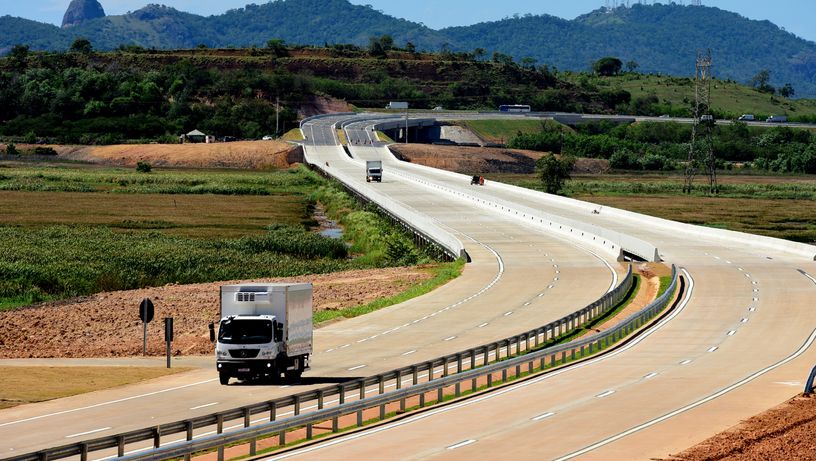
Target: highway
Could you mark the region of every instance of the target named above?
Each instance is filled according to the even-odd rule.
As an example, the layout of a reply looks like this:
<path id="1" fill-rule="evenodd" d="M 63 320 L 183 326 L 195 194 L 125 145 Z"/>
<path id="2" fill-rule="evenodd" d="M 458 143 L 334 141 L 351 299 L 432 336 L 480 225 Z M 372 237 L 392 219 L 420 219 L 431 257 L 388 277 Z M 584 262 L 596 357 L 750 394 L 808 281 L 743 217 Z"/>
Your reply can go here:
<path id="1" fill-rule="evenodd" d="M 690 295 L 675 314 L 646 337 L 625 349 L 578 367 L 534 379 L 524 384 L 423 413 L 414 417 L 270 459 L 506 459 L 646 459 L 669 456 L 797 394 L 816 358 L 816 348 L 812 347 L 816 317 L 811 301 L 816 293 L 815 248 L 731 233 L 720 233 L 607 209 L 592 214 L 592 206 L 567 200 L 558 200 L 508 187 L 469 188 L 464 176 L 457 180 L 455 175 L 397 161 L 386 149 L 375 144 L 349 148 L 355 159 L 383 159 L 385 177 L 412 177 L 489 200 L 527 206 L 639 237 L 655 244 L 666 261 L 682 267 L 690 283 Z M 362 163 L 335 151 L 335 158 L 324 147 L 306 151 L 337 168 L 362 171 Z M 347 125 L 349 139 L 365 139 L 371 131 L 369 121 Z M 335 122 L 315 119 L 314 125 Z"/>
<path id="2" fill-rule="evenodd" d="M 567 240 L 518 226 L 512 219 L 489 213 L 469 202 L 431 193 L 418 193 L 411 181 L 388 178 L 383 184 L 369 185 L 365 183 L 363 169 L 349 160 L 349 175 L 362 188 L 375 187 L 403 206 L 431 219 L 462 242 L 472 259 L 461 277 L 428 295 L 358 318 L 332 324 L 316 331 L 312 368 L 299 386 L 240 385 L 220 386 L 212 358 L 212 367 L 136 385 L 0 411 L 0 457 L 133 430 L 243 406 L 356 377 L 368 376 L 397 367 L 417 363 L 515 334 L 521 330 L 535 328 L 579 309 L 597 299 L 609 290 L 623 270 L 613 257 L 583 248 Z M 343 150 L 335 145 L 331 126 L 314 126 L 313 143 L 325 147 L 308 147 L 324 153 L 337 168 L 342 164 Z"/>

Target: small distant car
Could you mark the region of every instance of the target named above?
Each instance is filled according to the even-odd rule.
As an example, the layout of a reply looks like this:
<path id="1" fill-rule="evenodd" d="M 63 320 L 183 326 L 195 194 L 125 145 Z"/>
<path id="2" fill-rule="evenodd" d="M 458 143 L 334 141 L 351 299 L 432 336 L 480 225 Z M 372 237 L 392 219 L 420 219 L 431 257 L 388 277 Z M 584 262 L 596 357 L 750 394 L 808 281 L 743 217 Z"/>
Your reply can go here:
<path id="1" fill-rule="evenodd" d="M 709 114 L 705 114 L 701 116 L 700 119 L 703 122 L 713 122 L 714 120 L 714 119 L 713 115 Z"/>
<path id="2" fill-rule="evenodd" d="M 270 141 L 275 139 L 274 137 L 270 135 L 265 135 L 267 136 L 263 136 L 262 140 L 266 141 Z"/>
<path id="3" fill-rule="evenodd" d="M 232 136 L 225 136 L 222 138 L 222 142 L 234 142 L 237 140 L 236 137 Z"/>
<path id="4" fill-rule="evenodd" d="M 752 114 L 743 114 L 737 119 L 740 121 L 753 121 L 755 120 L 755 116 Z"/>
<path id="5" fill-rule="evenodd" d="M 659 118 L 664 119 L 672 118 L 671 117 L 671 116 L 667 114 L 662 114 L 664 115 L 660 115 Z"/>
<path id="6" fill-rule="evenodd" d="M 434 111 L 442 111 L 444 110 L 442 106 L 437 106 L 432 109 Z"/>

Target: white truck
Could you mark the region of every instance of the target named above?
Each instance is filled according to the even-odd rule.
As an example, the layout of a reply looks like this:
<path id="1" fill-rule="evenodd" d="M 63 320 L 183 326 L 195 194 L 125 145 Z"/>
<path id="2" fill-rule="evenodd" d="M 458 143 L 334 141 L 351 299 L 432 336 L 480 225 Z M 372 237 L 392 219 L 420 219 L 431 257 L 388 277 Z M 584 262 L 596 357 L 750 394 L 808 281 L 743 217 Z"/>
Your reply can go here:
<path id="1" fill-rule="evenodd" d="M 366 161 L 366 181 L 369 182 L 375 181 L 378 182 L 382 182 L 382 161 Z"/>
<path id="2" fill-rule="evenodd" d="M 313 343 L 312 309 L 313 289 L 310 283 L 280 284 L 243 284 L 222 286 L 220 292 L 221 319 L 216 340 L 213 325 L 211 323 L 211 338 L 215 340 L 217 368 L 221 384 L 226 385 L 232 377 L 242 380 L 261 379 L 265 378 L 276 382 L 283 375 L 286 381 L 296 381 L 310 365 Z"/>
<path id="3" fill-rule="evenodd" d="M 787 116 L 781 115 L 772 115 L 766 119 L 766 123 L 787 123 L 788 119 L 787 120 Z"/>

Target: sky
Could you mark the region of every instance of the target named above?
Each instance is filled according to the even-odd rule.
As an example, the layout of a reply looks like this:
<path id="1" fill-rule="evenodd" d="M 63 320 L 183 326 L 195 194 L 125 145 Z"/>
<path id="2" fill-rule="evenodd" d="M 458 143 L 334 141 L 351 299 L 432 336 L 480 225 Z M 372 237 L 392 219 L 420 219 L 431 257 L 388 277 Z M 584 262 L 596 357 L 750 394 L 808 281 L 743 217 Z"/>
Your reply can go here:
<path id="1" fill-rule="evenodd" d="M 389 15 L 422 23 L 434 29 L 497 20 L 515 14 L 547 14 L 567 19 L 572 19 L 604 5 L 606 0 L 504 0 L 500 2 L 493 0 L 350 0 L 355 4 L 368 4 Z M 738 13 L 751 19 L 768 20 L 792 33 L 809 40 L 816 41 L 816 6 L 812 0 L 777 0 L 773 1 L 747 0 L 703 0 L 703 5 L 716 7 Z M 222 13 L 229 9 L 242 7 L 248 3 L 263 4 L 267 0 L 99 0 L 108 15 L 121 14 L 138 9 L 149 3 L 160 3 L 185 11 L 207 16 Z M 11 15 L 59 25 L 70 0 L 0 0 L 0 15 Z M 689 3 L 689 0 L 676 0 L 680 3 Z M 628 0 L 633 3 L 638 0 Z"/>

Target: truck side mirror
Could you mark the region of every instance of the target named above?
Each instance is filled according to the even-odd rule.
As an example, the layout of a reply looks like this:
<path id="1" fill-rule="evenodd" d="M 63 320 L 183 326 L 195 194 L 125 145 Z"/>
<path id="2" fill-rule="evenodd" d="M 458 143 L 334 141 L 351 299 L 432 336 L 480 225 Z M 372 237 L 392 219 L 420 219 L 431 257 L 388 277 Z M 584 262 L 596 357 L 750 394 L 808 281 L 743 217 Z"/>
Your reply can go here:
<path id="1" fill-rule="evenodd" d="M 275 320 L 273 323 L 274 341 L 277 342 L 282 342 L 283 340 L 283 324 L 278 322 Z"/>
<path id="2" fill-rule="evenodd" d="M 215 342 L 215 331 L 214 324 L 215 323 L 211 322 L 209 324 L 209 334 L 210 340 L 211 342 Z"/>

